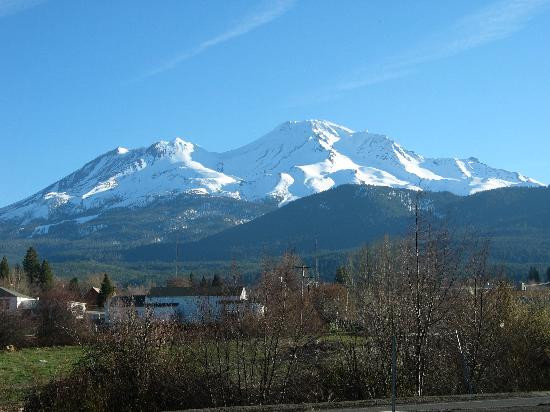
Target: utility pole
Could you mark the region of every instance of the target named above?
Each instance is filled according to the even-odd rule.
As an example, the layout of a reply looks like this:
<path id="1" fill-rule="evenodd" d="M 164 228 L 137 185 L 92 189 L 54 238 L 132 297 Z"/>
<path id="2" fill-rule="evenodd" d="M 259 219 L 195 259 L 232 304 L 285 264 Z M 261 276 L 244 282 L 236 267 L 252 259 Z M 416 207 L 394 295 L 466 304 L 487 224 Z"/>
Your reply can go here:
<path id="1" fill-rule="evenodd" d="M 457 340 L 458 344 L 458 348 L 460 353 L 463 365 L 464 373 L 464 379 L 468 389 L 468 393 L 471 395 L 473 393 L 473 389 L 472 384 L 470 378 L 470 373 L 466 358 L 463 351 L 461 343 L 459 337 L 458 330 L 455 330 Z"/>
<path id="2" fill-rule="evenodd" d="M 300 327 L 302 327 L 303 323 L 303 310 L 304 290 L 304 285 L 305 273 L 307 269 L 310 269 L 310 267 L 303 265 L 301 266 L 295 266 L 296 269 L 300 269 L 302 270 L 301 281 L 301 298 L 300 319 Z"/>
<path id="3" fill-rule="evenodd" d="M 311 267 L 303 265 L 301 266 L 295 266 L 296 269 L 300 269 L 302 270 L 301 279 L 301 295 L 303 299 L 304 293 L 304 280 L 306 276 L 305 274 L 307 269 L 310 269 Z"/>
<path id="4" fill-rule="evenodd" d="M 176 237 L 176 241 L 175 260 L 175 276 L 177 280 L 178 274 L 178 270 L 179 252 L 179 237 Z"/>
<path id="5" fill-rule="evenodd" d="M 396 405 L 397 389 L 397 344 L 394 312 L 394 308 L 395 302 L 394 303 L 395 289 L 395 280 L 392 276 L 391 283 L 388 281 L 388 294 L 391 294 L 391 300 L 392 300 L 390 316 L 391 323 L 392 337 L 392 356 L 391 373 L 392 391 L 391 396 L 392 408 L 392 412 L 395 412 Z M 387 278 L 390 279 L 390 275 L 386 274 Z"/>
<path id="6" fill-rule="evenodd" d="M 392 337 L 392 396 L 391 400 L 392 404 L 392 412 L 395 412 L 396 404 L 396 385 L 397 381 L 396 360 L 397 351 L 396 344 L 396 338 L 395 333 Z"/>
<path id="7" fill-rule="evenodd" d="M 316 237 L 315 242 L 315 273 L 317 285 L 319 283 L 320 277 L 319 269 L 318 250 L 318 241 Z"/>

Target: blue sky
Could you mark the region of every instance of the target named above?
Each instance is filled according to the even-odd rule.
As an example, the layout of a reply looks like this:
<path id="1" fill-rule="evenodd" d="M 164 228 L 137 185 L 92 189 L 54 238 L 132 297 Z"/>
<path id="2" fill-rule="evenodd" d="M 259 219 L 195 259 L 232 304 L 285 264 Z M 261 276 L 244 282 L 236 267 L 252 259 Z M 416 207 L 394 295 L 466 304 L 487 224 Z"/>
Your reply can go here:
<path id="1" fill-rule="evenodd" d="M 256 139 L 283 121 L 316 118 L 331 120 L 354 129 L 388 134 L 407 148 L 428 156 L 475 156 L 493 166 L 515 170 L 550 184 L 550 0 L 450 1 L 277 0 L 273 1 L 165 1 L 0 0 L 0 206 L 9 204 L 39 190 L 116 146 L 137 147 L 180 136 L 211 150 L 224 151 Z"/>

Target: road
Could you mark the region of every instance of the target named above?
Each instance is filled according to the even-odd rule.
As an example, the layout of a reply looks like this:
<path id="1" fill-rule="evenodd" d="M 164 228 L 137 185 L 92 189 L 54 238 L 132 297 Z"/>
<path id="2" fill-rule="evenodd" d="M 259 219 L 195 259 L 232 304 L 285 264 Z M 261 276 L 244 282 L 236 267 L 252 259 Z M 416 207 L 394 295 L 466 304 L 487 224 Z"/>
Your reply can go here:
<path id="1" fill-rule="evenodd" d="M 544 392 L 512 393 L 470 395 L 459 395 L 443 397 L 425 397 L 420 401 L 413 398 L 401 399 L 402 404 L 397 404 L 396 411 L 400 412 L 411 411 L 494 411 L 535 412 L 550 411 L 550 391 Z M 217 408 L 189 410 L 195 412 L 332 412 L 381 412 L 392 411 L 388 400 L 378 399 L 352 402 L 330 403 L 247 406 L 221 407 Z"/>
<path id="2" fill-rule="evenodd" d="M 463 401 L 444 402 L 401 405 L 397 404 L 396 411 L 498 411 L 519 411 L 523 412 L 532 411 L 550 411 L 550 395 L 544 395 L 542 396 L 535 396 L 500 399 L 467 400 Z M 377 407 L 349 408 L 330 409 L 331 411 L 354 412 L 374 412 L 391 411 L 391 407 L 385 406 L 375 406 Z"/>

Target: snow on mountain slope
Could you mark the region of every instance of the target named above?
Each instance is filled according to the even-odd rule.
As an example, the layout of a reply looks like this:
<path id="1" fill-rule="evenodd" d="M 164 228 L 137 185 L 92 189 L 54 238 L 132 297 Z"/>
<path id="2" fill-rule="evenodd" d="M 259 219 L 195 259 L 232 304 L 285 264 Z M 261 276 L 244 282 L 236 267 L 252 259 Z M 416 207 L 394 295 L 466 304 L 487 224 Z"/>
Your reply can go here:
<path id="1" fill-rule="evenodd" d="M 538 186 L 543 184 L 520 174 L 492 168 L 474 158 L 464 159 L 445 158 L 439 159 L 425 158 L 403 147 L 385 136 L 366 132 L 356 132 L 327 121 L 311 120 L 298 122 L 286 122 L 256 141 L 237 149 L 223 153 L 214 153 L 179 138 L 169 142 L 160 141 L 147 148 L 129 149 L 120 147 L 97 158 L 75 172 L 28 198 L 0 210 L 0 219 L 27 222 L 34 220 L 75 216 L 96 215 L 103 210 L 116 207 L 139 207 L 159 198 L 166 198 L 187 192 L 197 194 L 227 196 L 253 201 L 274 198 L 281 204 L 346 183 L 406 188 L 416 190 L 448 191 L 462 196 L 501 187 L 518 186 Z"/>

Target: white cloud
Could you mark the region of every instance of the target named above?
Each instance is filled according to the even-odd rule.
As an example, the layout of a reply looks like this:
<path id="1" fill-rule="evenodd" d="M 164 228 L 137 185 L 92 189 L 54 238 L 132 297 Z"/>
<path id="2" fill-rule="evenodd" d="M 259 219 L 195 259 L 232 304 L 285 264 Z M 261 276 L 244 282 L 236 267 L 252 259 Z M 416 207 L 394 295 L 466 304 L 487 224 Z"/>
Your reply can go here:
<path id="1" fill-rule="evenodd" d="M 2 17 L 16 14 L 25 10 L 34 7 L 47 0 L 0 0 L 0 17 Z"/>
<path id="2" fill-rule="evenodd" d="M 147 77 L 161 73 L 174 68 L 184 61 L 220 44 L 224 43 L 238 37 L 246 34 L 276 19 L 286 13 L 294 5 L 294 0 L 276 0 L 268 2 L 268 6 L 254 12 L 246 16 L 238 23 L 224 32 L 201 43 L 194 48 L 186 52 L 180 54 L 167 61 L 145 74 L 143 77 Z"/>
<path id="3" fill-rule="evenodd" d="M 529 21 L 546 10 L 550 0 L 501 0 L 458 20 L 448 28 L 434 34 L 426 40 L 399 54 L 393 56 L 383 63 L 349 73 L 333 87 L 321 93 L 317 92 L 308 98 L 300 98 L 296 104 L 318 103 L 340 97 L 344 92 L 377 84 L 393 79 L 404 77 L 417 70 L 420 65 L 450 57 L 493 42 L 504 39 L 523 29 Z"/>
<path id="4" fill-rule="evenodd" d="M 439 33 L 405 53 L 396 57 L 387 66 L 392 69 L 407 67 L 456 55 L 467 51 L 508 37 L 525 27 L 530 20 L 545 10 L 545 6 L 550 4 L 549 0 L 504 0 L 493 4 L 458 20 L 450 28 Z"/>

